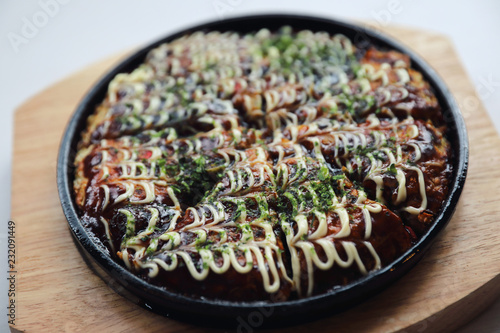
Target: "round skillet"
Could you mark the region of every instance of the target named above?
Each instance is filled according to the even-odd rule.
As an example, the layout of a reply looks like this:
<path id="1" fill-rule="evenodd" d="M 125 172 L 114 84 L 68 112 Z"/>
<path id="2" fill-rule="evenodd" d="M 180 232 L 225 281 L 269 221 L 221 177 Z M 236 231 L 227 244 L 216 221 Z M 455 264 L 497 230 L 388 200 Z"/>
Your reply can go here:
<path id="1" fill-rule="evenodd" d="M 191 27 L 170 35 L 143 48 L 119 64 L 100 79 L 83 98 L 70 120 L 62 140 L 58 156 L 57 179 L 61 204 L 76 244 L 88 265 L 116 291 L 131 301 L 159 314 L 196 324 L 223 327 L 236 327 L 245 321 L 260 327 L 283 326 L 309 321 L 345 310 L 384 289 L 415 266 L 450 220 L 454 212 L 466 178 L 468 159 L 468 141 L 465 125 L 459 109 L 450 92 L 436 72 L 421 58 L 412 51 L 394 40 L 369 28 L 330 19 L 293 15 L 257 15 L 220 20 Z M 140 65 L 149 51 L 163 43 L 171 41 L 183 35 L 196 31 L 232 31 L 247 33 L 266 28 L 276 30 L 285 24 L 297 30 L 325 31 L 331 34 L 341 33 L 351 39 L 356 46 L 363 48 L 369 45 L 396 50 L 410 56 L 412 67 L 422 73 L 424 77 L 432 86 L 442 108 L 448 129 L 447 136 L 451 144 L 453 157 L 453 178 L 450 184 L 449 195 L 430 230 L 413 246 L 397 260 L 391 264 L 348 285 L 324 294 L 297 300 L 276 303 L 254 302 L 236 302 L 186 297 L 149 284 L 132 274 L 105 254 L 98 240 L 88 233 L 80 223 L 72 189 L 74 174 L 73 162 L 81 132 L 86 126 L 86 120 L 105 97 L 109 83 L 116 74 L 131 71 Z"/>

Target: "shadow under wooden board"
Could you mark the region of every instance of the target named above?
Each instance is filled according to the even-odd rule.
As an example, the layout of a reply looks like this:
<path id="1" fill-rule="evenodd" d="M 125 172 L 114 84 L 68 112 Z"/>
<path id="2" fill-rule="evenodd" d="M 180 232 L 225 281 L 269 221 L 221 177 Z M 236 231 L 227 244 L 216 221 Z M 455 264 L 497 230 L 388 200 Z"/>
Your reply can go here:
<path id="1" fill-rule="evenodd" d="M 93 83 L 124 55 L 120 55 L 93 65 L 56 84 L 32 98 L 18 109 L 15 118 L 14 156 L 12 192 L 12 218 L 16 223 L 17 264 L 16 329 L 28 332 L 166 332 L 207 331 L 201 328 L 156 315 L 128 301 L 116 293 L 88 268 L 74 244 L 60 205 L 56 185 L 56 160 L 60 140 L 67 122 L 79 101 Z M 373 298 L 343 313 L 311 323 L 283 330 L 321 332 L 334 328 L 339 332 L 449 331 L 469 321 L 500 295 L 500 223 L 496 222 L 500 214 L 500 168 L 492 167 L 500 163 L 500 140 L 458 58 L 450 41 L 441 35 L 398 27 L 387 27 L 386 32 L 418 52 L 431 64 L 444 79 L 459 102 L 467 124 L 471 146 L 469 175 L 454 217 L 421 262 L 399 281 Z M 250 327 L 242 328 L 243 333 Z"/>

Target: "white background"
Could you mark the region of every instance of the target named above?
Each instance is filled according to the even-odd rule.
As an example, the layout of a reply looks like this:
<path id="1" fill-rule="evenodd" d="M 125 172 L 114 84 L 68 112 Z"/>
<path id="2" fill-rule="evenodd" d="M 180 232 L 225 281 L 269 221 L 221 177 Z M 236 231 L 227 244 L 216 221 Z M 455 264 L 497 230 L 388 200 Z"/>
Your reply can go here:
<path id="1" fill-rule="evenodd" d="M 107 56 L 145 44 L 173 31 L 205 21 L 253 13 L 285 12 L 315 15 L 340 19 L 371 20 L 377 25 L 394 24 L 420 28 L 445 34 L 451 38 L 497 129 L 500 129 L 500 113 L 497 108 L 500 103 L 500 67 L 499 63 L 500 1 L 490 0 L 461 1 L 415 0 L 313 1 L 271 1 L 239 0 L 169 1 L 163 0 L 135 1 L 57 0 L 60 4 L 49 7 L 42 5 L 52 3 L 56 0 L 1 0 L 0 5 L 0 139 L 0 185 L 0 233 L 0 261 L 5 267 L 6 249 L 6 224 L 10 216 L 10 184 L 13 113 L 16 107 L 31 96 L 66 76 Z M 460 332 L 500 332 L 500 300 L 494 306 Z M 0 279 L 0 304 L 7 303 L 6 280 Z M 40 26 L 30 30 L 26 26 L 35 23 Z M 7 326 L 0 326 L 0 332 L 7 331 Z M 42 14 L 44 10 L 52 15 Z"/>

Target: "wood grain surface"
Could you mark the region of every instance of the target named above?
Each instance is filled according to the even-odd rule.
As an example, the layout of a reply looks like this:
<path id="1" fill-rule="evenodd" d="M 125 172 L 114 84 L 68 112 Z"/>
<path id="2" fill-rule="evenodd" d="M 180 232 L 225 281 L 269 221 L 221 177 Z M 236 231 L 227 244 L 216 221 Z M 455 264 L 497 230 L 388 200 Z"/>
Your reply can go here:
<path id="1" fill-rule="evenodd" d="M 16 223 L 17 265 L 17 315 L 15 329 L 28 332 L 196 332 L 204 329 L 153 314 L 118 295 L 102 280 L 88 268 L 74 244 L 59 202 L 56 186 L 56 160 L 60 140 L 67 122 L 80 99 L 97 79 L 121 58 L 122 54 L 86 68 L 33 97 L 18 109 L 15 116 L 14 158 L 12 186 L 12 218 Z M 410 47 L 425 58 L 444 79 L 459 102 L 468 127 L 471 150 L 470 155 L 470 170 L 460 203 L 452 220 L 422 261 L 402 279 L 375 297 L 346 312 L 318 321 L 282 331 L 296 331 L 322 332 L 334 329 L 339 332 L 395 332 L 449 331 L 469 321 L 500 295 L 500 167 L 500 140 L 459 60 L 451 43 L 446 37 L 431 33 L 390 26 L 386 32 Z M 240 327 L 242 332 L 254 330 L 252 319 L 247 327 Z"/>

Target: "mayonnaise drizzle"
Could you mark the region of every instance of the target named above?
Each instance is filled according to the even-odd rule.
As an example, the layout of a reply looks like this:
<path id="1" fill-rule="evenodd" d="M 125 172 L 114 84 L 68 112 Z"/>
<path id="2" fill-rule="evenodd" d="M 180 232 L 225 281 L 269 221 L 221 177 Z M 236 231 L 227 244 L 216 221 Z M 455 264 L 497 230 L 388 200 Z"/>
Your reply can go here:
<path id="1" fill-rule="evenodd" d="M 264 29 L 254 36 L 240 37 L 234 33 L 194 33 L 158 47 L 150 52 L 145 63 L 130 73 L 119 74 L 110 83 L 99 131 L 108 134 L 114 129 L 118 132 L 95 145 L 102 159 L 91 168 L 98 173 L 99 200 L 96 209 L 102 211 L 114 209 L 125 218 L 125 234 L 118 253 L 129 270 L 147 270 L 148 277 L 156 278 L 161 270 L 175 271 L 182 262 L 195 280 L 202 281 L 210 274 L 223 274 L 232 269 L 241 274 L 259 271 L 265 292 L 276 293 L 283 282 L 290 283 L 300 296 L 312 295 L 315 287 L 314 276 L 315 269 L 329 270 L 336 266 L 355 269 L 362 274 L 381 268 L 381 259 L 370 241 L 376 231 L 372 221 L 389 199 L 384 190 L 388 181 L 398 182 L 389 203 L 417 216 L 428 207 L 424 172 L 415 163 L 422 159 L 419 128 L 411 116 L 412 106 L 405 102 L 412 91 L 409 87 L 413 79 L 404 60 L 393 63 L 359 63 L 354 74 L 344 69 L 354 55 L 355 48 L 346 36 L 302 31 L 295 36 L 302 44 L 292 43 L 283 50 L 277 45 L 262 46 L 271 33 Z M 217 179 L 211 191 L 192 207 L 187 207 L 176 186 L 190 171 L 166 172 L 165 165 L 174 166 L 184 157 L 203 157 L 212 162 L 210 175 Z M 361 182 L 374 182 L 376 202 L 369 200 L 364 190 L 358 189 L 355 202 L 330 188 L 331 203 L 325 206 L 318 205 L 322 193 L 317 193 L 312 184 L 326 180 L 319 176 L 320 172 L 356 175 Z M 316 70 L 326 73 L 321 78 L 304 71 L 283 71 L 283 67 L 293 68 L 296 59 L 317 61 L 319 50 L 336 50 L 328 56 L 335 61 L 327 66 L 318 61 Z M 408 179 L 416 174 L 421 201 L 420 207 L 406 206 Z M 287 273 L 274 227 L 285 233 L 285 246 L 289 249 L 292 274 Z M 353 218 L 348 209 L 355 209 L 362 217 L 358 222 L 365 227 L 362 239 L 351 240 Z M 296 214 L 288 215 L 270 208 L 269 198 L 276 199 L 288 200 Z M 141 209 L 150 218 L 144 230 L 136 230 L 135 209 Z M 100 216 L 111 251 L 116 252 L 108 220 Z M 250 137 L 243 126 L 244 122 L 263 130 Z M 360 256 L 361 247 L 368 251 L 373 259 L 370 267 Z M 159 202 L 169 211 L 168 221 L 160 217 Z M 239 240 L 231 240 L 226 233 L 235 228 Z M 253 60 L 244 69 L 241 65 L 247 56 Z M 260 216 L 253 216 L 250 207 L 259 208 Z M 397 110 L 407 110 L 407 117 L 400 121 L 401 114 Z M 216 241 L 211 240 L 213 231 L 220 233 Z M 143 137 L 123 134 L 141 132 Z M 257 141 L 267 139 L 265 146 Z M 339 229 L 332 233 L 329 226 Z"/>

